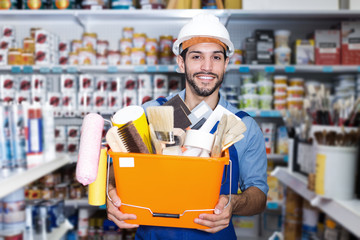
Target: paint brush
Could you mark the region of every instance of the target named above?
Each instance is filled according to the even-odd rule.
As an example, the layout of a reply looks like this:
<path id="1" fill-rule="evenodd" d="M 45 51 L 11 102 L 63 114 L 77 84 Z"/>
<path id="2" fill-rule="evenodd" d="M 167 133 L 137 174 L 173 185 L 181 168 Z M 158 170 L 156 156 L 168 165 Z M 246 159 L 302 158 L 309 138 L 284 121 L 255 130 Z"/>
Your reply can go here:
<path id="1" fill-rule="evenodd" d="M 149 150 L 142 139 L 139 133 L 134 125 L 132 121 L 131 121 L 118 128 L 117 134 L 118 133 L 122 141 L 128 152 L 135 153 L 149 153 Z"/>
<path id="2" fill-rule="evenodd" d="M 224 113 L 218 125 L 218 127 L 215 133 L 215 138 L 213 146 L 211 152 L 211 157 L 216 157 L 216 158 L 221 156 L 221 153 L 223 144 L 223 140 L 226 128 L 227 122 L 227 115 L 225 114 Z"/>
<path id="3" fill-rule="evenodd" d="M 110 147 L 113 152 L 128 152 L 128 151 L 121 139 L 118 133 L 118 127 L 116 126 L 112 126 L 107 132 L 105 138 Z"/>
<path id="4" fill-rule="evenodd" d="M 151 106 L 153 107 L 148 107 L 146 110 L 149 123 L 153 125 L 154 129 L 157 139 L 168 144 L 173 144 L 174 142 L 175 144 L 173 131 L 174 127 L 174 108 L 171 106 Z"/>

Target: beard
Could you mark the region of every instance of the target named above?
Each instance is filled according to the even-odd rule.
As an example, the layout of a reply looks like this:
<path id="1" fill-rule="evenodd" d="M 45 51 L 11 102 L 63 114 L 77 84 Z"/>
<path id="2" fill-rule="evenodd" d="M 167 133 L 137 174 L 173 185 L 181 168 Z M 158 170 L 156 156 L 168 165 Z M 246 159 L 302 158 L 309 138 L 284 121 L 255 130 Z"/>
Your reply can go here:
<path id="1" fill-rule="evenodd" d="M 187 83 L 193 88 L 197 95 L 203 97 L 207 97 L 214 93 L 216 90 L 217 89 L 219 88 L 223 81 L 224 73 L 220 75 L 210 72 L 197 72 L 192 75 L 187 72 L 186 67 L 185 70 L 185 74 Z M 208 75 L 213 76 L 218 79 L 214 87 L 210 89 L 208 89 L 204 87 L 203 88 L 197 85 L 196 84 L 194 80 L 195 77 L 200 74 L 204 74 Z"/>

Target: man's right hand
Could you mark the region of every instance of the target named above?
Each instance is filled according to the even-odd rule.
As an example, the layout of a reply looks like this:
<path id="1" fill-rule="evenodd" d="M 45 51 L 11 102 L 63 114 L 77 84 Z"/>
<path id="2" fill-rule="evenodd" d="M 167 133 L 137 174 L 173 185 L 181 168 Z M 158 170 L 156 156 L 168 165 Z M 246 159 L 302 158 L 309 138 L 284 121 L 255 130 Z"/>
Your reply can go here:
<path id="1" fill-rule="evenodd" d="M 132 228 L 136 228 L 140 225 L 124 223 L 126 222 L 123 221 L 126 220 L 136 219 L 136 215 L 123 213 L 119 210 L 120 204 L 121 206 L 121 201 L 119 197 L 117 195 L 116 190 L 113 186 L 109 186 L 109 196 L 112 200 L 111 202 L 107 197 L 107 218 L 112 221 L 120 228 L 124 229 L 124 228 L 128 229 Z"/>

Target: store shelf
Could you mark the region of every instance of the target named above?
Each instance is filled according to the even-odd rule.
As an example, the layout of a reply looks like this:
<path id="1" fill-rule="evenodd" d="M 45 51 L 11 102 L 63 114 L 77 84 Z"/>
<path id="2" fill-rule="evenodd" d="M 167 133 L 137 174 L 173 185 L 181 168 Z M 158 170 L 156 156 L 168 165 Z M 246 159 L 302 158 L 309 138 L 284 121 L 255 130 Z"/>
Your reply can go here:
<path id="1" fill-rule="evenodd" d="M 263 71 L 269 73 L 356 73 L 360 72 L 360 66 L 356 65 L 331 65 L 327 66 L 317 65 L 288 65 L 284 66 L 280 65 L 233 65 L 228 65 L 227 71 L 237 71 L 241 73 L 249 73 L 253 71 Z"/>
<path id="2" fill-rule="evenodd" d="M 1 11 L 0 18 L 5 18 L 9 21 L 17 20 L 20 21 L 31 21 L 49 18 L 60 21 L 73 20 L 78 17 L 86 21 L 111 21 L 124 19 L 134 21 L 144 19 L 158 20 L 173 19 L 175 20 L 191 18 L 201 12 L 208 11 L 220 17 L 230 17 L 231 20 L 238 19 L 254 20 L 271 19 L 314 19 L 347 19 L 358 18 L 360 14 L 360 11 L 350 10 L 328 10 L 322 11 L 318 10 L 310 11 L 300 10 L 302 11 L 294 10 L 281 11 L 275 10 L 207 10 L 197 9 L 161 10 L 142 10 L 138 9 L 132 10 L 120 10 L 107 9 L 103 10 L 66 10 L 62 11 L 56 10 L 21 10 Z M 16 16 L 21 16 L 21 18 L 17 18 Z"/>
<path id="3" fill-rule="evenodd" d="M 288 155 L 284 154 L 267 154 L 267 159 L 270 160 L 277 162 L 287 162 L 288 160 Z"/>
<path id="4" fill-rule="evenodd" d="M 283 202 L 277 201 L 267 201 L 267 209 L 270 210 L 277 210 L 281 208 L 283 204 Z"/>
<path id="5" fill-rule="evenodd" d="M 64 155 L 51 161 L 43 163 L 39 166 L 23 171 L 24 172 L 15 173 L 4 179 L 0 179 L 0 184 L 1 188 L 0 193 L 0 198 L 1 198 L 18 189 L 32 182 L 37 179 L 42 177 L 47 174 L 48 174 L 69 163 L 70 159 L 68 156 Z"/>
<path id="6" fill-rule="evenodd" d="M 312 205 L 315 206 L 328 215 L 334 219 L 340 224 L 351 232 L 358 237 L 360 237 L 360 230 L 359 226 L 360 218 L 360 200 L 356 200 L 358 199 L 344 201 L 342 200 L 326 199 L 321 197 L 317 195 L 313 192 L 307 189 L 307 178 L 299 173 L 290 172 L 287 168 L 281 167 L 277 167 L 271 174 L 276 177 L 283 183 L 292 189 L 304 198 L 311 202 Z"/>
<path id="7" fill-rule="evenodd" d="M 95 65 L 82 66 L 66 65 L 55 65 L 41 66 L 35 65 L 33 66 L 0 66 L 0 72 L 7 73 L 35 73 L 46 74 L 50 73 L 54 74 L 77 73 L 97 73 L 101 74 L 112 73 L 140 73 L 144 72 L 149 73 L 172 73 L 177 71 L 177 65 L 119 65 L 113 66 L 103 65 L 99 66 Z"/>
<path id="8" fill-rule="evenodd" d="M 66 199 L 65 202 L 65 206 L 70 206 L 75 208 L 84 207 L 92 207 L 90 204 L 89 206 L 88 199 L 86 198 L 82 199 Z"/>
<path id="9" fill-rule="evenodd" d="M 177 70 L 177 65 L 118 65 L 114 66 L 102 65 L 75 66 L 69 65 L 57 65 L 41 66 L 36 65 L 32 66 L 0 66 L 0 72 L 9 73 L 56 73 L 54 74 L 68 73 L 139 73 L 143 72 L 150 73 L 162 72 L 169 73 L 175 73 Z M 227 72 L 232 72 L 234 71 L 246 74 L 255 71 L 263 71 L 269 73 L 329 73 L 327 74 L 336 73 L 360 73 L 360 66 L 356 65 L 337 65 L 329 66 L 307 65 L 290 65 L 286 66 L 272 65 L 235 65 L 233 64 L 228 66 Z"/>
<path id="10" fill-rule="evenodd" d="M 52 239 L 56 240 L 57 239 L 62 239 L 67 232 L 68 231 L 72 229 L 73 229 L 73 225 L 66 219 L 64 223 L 60 225 L 61 226 L 57 228 L 52 230 L 52 232 L 47 235 L 47 239 Z"/>
<path id="11" fill-rule="evenodd" d="M 278 118 L 282 118 L 282 115 L 280 111 L 276 110 L 245 110 L 251 117 L 269 117 Z"/>

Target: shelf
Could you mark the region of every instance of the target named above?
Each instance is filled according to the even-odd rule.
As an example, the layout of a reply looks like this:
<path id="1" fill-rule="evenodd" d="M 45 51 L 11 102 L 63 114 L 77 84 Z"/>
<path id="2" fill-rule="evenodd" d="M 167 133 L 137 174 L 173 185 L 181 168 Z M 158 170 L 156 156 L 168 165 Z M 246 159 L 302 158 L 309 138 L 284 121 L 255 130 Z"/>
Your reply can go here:
<path id="1" fill-rule="evenodd" d="M 86 198 L 82 199 L 66 199 L 65 202 L 65 206 L 71 206 L 75 208 L 84 207 L 92 207 L 90 204 L 89 206 L 88 199 Z"/>
<path id="2" fill-rule="evenodd" d="M 72 20 L 77 17 L 81 18 L 85 21 L 110 21 L 126 19 L 127 20 L 142 20 L 146 19 L 157 20 L 167 20 L 172 19 L 176 20 L 183 19 L 188 19 L 202 12 L 210 12 L 220 17 L 230 17 L 231 20 L 236 19 L 256 20 L 263 19 L 307 19 L 348 19 L 359 18 L 360 14 L 360 11 L 352 10 L 326 10 L 322 11 L 318 10 L 285 10 L 287 11 L 275 10 L 221 10 L 216 9 L 212 10 L 195 9 L 153 10 L 144 10 L 140 9 L 128 10 L 123 10 L 106 9 L 102 10 L 20 10 L 0 11 L 0 18 L 3 16 L 7 20 L 30 21 L 48 18 L 61 21 L 68 20 Z M 20 18 L 15 16 L 21 16 Z"/>
<path id="3" fill-rule="evenodd" d="M 267 159 L 270 160 L 278 162 L 287 162 L 288 160 L 288 155 L 284 154 L 267 154 Z"/>
<path id="4" fill-rule="evenodd" d="M 42 177 L 67 164 L 70 162 L 70 158 L 65 155 L 64 156 L 58 157 L 52 161 L 46 162 L 39 166 L 23 171 L 24 172 L 15 173 L 4 179 L 0 179 L 0 184 L 1 188 L 0 193 L 0 198 L 1 198 L 18 189 L 32 182 L 37 179 Z"/>
<path id="5" fill-rule="evenodd" d="M 355 199 L 346 201 L 340 200 L 326 199 L 321 197 L 317 195 L 313 192 L 307 189 L 307 178 L 299 173 L 290 172 L 287 168 L 281 167 L 277 167 L 271 174 L 276 177 L 283 183 L 292 189 L 304 198 L 308 200 L 314 206 L 318 208 L 325 213 L 331 217 L 340 224 L 351 232 L 358 237 L 360 237 L 360 230 L 359 226 L 360 218 L 360 200 Z"/>
<path id="6" fill-rule="evenodd" d="M 66 219 L 64 223 L 59 227 L 55 229 L 51 230 L 53 231 L 47 235 L 47 239 L 62 239 L 67 232 L 68 231 L 72 229 L 73 229 L 73 225 L 70 223 L 68 219 Z"/>
<path id="7" fill-rule="evenodd" d="M 35 65 L 31 66 L 0 66 L 0 72 L 9 73 L 37 73 L 46 74 L 51 73 L 60 74 L 73 73 L 98 73 L 102 74 L 109 73 L 166 73 L 170 72 L 171 73 L 176 72 L 177 65 L 125 65 L 107 66 L 89 65 L 85 66 L 67 65 L 48 65 L 44 66 Z"/>
<path id="8" fill-rule="evenodd" d="M 276 110 L 248 110 L 244 109 L 244 111 L 248 113 L 251 117 L 257 117 L 278 118 L 282 118 L 282 115 L 280 111 Z"/>
<path id="9" fill-rule="evenodd" d="M 228 66 L 227 71 L 237 71 L 241 73 L 249 73 L 253 71 L 264 71 L 268 73 L 360 73 L 360 66 L 356 65 L 334 65 L 328 66 L 324 65 L 288 65 L 284 66 L 278 65 L 235 65 L 233 64 Z"/>
<path id="10" fill-rule="evenodd" d="M 54 73 L 58 74 L 67 73 L 143 73 L 175 73 L 177 70 L 177 65 L 117 65 L 113 66 L 103 65 L 88 65 L 84 66 L 66 65 L 52 65 L 44 66 L 34 65 L 32 66 L 0 66 L 0 72 L 15 73 Z M 244 74 L 253 72 L 254 71 L 263 71 L 267 73 L 328 73 L 360 73 L 360 66 L 356 65 L 336 65 L 330 66 L 308 65 L 290 65 L 286 66 L 274 65 L 233 65 L 228 65 L 227 72 L 231 72 L 236 71 Z"/>

